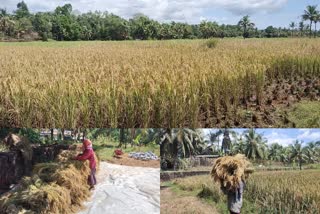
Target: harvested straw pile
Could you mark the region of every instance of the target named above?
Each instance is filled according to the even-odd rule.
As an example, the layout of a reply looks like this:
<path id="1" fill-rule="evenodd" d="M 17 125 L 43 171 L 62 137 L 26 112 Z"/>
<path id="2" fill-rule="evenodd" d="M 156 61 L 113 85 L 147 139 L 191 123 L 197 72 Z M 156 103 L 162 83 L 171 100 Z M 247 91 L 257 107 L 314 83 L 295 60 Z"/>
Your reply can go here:
<path id="1" fill-rule="evenodd" d="M 234 156 L 227 156 L 218 158 L 214 163 L 213 167 L 210 174 L 211 174 L 215 181 L 220 182 L 221 186 L 227 189 L 232 191 L 236 190 L 239 186 L 241 180 L 243 180 L 247 179 L 248 175 L 254 171 L 249 167 L 251 164 L 244 155 L 238 154 Z"/>
<path id="2" fill-rule="evenodd" d="M 82 202 L 87 199 L 90 195 L 89 187 L 87 183 L 87 180 L 90 170 L 88 161 L 84 162 L 72 160 L 78 153 L 77 151 L 63 151 L 56 157 L 56 162 L 50 163 L 41 163 L 34 166 L 32 177 L 25 177 L 18 188 L 4 197 L 0 199 L 0 210 L 4 213 L 41 213 L 65 213 L 65 214 L 77 212 L 82 206 Z"/>
<path id="3" fill-rule="evenodd" d="M 56 159 L 57 162 L 65 162 L 70 161 L 74 156 L 75 158 L 78 154 L 82 153 L 82 146 L 79 146 L 79 144 L 74 144 L 69 147 L 69 150 L 64 150 L 59 153 Z M 95 153 L 96 167 L 97 172 L 99 169 L 99 164 L 100 162 L 98 156 L 97 157 Z M 88 162 L 87 160 L 86 162 Z"/>

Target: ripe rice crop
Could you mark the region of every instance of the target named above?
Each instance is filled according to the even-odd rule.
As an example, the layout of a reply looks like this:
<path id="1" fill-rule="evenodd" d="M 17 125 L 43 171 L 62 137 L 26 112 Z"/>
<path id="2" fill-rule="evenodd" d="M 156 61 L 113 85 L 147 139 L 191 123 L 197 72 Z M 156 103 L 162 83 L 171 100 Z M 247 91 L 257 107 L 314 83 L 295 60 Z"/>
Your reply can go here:
<path id="1" fill-rule="evenodd" d="M 319 213 L 320 207 L 320 194 L 319 190 L 320 186 L 320 170 L 307 170 L 297 171 L 266 171 L 253 173 L 246 182 L 243 198 L 244 198 L 245 202 L 242 208 L 242 213 L 307 213 L 314 214 Z M 209 199 L 210 203 L 216 203 L 217 207 L 226 207 L 227 202 L 226 198 L 220 189 L 220 185 L 216 182 L 208 175 L 202 175 L 175 179 L 174 183 L 178 185 L 181 190 L 197 192 L 199 197 Z"/>
<path id="2" fill-rule="evenodd" d="M 266 88 L 275 81 L 297 81 L 320 78 L 320 48 L 318 39 L 253 39 L 247 40 L 232 39 L 219 41 L 214 48 L 206 48 L 201 40 L 191 41 L 150 41 L 55 43 L 33 43 L 21 45 L 0 45 L 0 126 L 31 127 L 177 127 L 187 126 L 191 127 L 236 126 L 254 126 L 255 119 L 246 123 L 243 120 L 242 110 L 246 109 L 249 103 L 260 106 L 267 102 Z M 292 90 L 297 96 L 320 96 L 320 81 L 312 83 L 312 90 L 300 95 L 301 91 Z M 275 126 L 272 121 L 268 125 Z M 276 100 L 278 95 L 273 95 Z"/>
<path id="3" fill-rule="evenodd" d="M 248 181 L 246 197 L 260 206 L 263 213 L 319 213 L 320 207 L 320 194 L 319 190 L 320 186 L 320 171 L 312 170 L 307 171 L 272 171 L 256 173 Z"/>

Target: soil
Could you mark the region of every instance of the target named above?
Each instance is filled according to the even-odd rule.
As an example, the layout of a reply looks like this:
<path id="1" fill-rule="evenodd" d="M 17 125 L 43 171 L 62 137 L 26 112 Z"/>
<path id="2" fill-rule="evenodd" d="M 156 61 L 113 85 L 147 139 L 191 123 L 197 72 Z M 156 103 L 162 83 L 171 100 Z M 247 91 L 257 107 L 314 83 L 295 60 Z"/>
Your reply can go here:
<path id="1" fill-rule="evenodd" d="M 116 157 L 111 158 L 113 159 L 106 161 L 113 164 L 115 164 L 129 166 L 143 167 L 160 168 L 160 160 L 149 160 L 147 161 L 139 160 L 132 158 L 128 157 L 128 154 L 123 154 L 123 155 Z"/>
<path id="2" fill-rule="evenodd" d="M 161 199 L 161 213 L 165 214 L 169 214 L 173 213 L 178 214 L 215 214 L 219 213 L 214 207 L 202 201 L 196 197 L 194 196 L 187 196 L 179 195 L 171 190 L 169 187 L 161 187 L 160 197 Z"/>
<path id="3" fill-rule="evenodd" d="M 241 107 L 238 106 L 236 110 L 231 110 L 227 112 L 223 112 L 223 110 L 216 116 L 204 122 L 205 127 L 237 127 L 247 128 L 256 127 L 284 127 L 288 128 L 290 127 L 295 128 L 296 124 L 288 119 L 288 112 L 293 105 L 302 101 L 320 101 L 320 78 L 296 78 L 291 80 L 281 79 L 283 80 L 275 80 L 271 82 L 267 82 L 264 87 L 264 90 L 262 95 L 263 99 L 259 103 L 256 96 L 253 96 L 242 102 Z"/>

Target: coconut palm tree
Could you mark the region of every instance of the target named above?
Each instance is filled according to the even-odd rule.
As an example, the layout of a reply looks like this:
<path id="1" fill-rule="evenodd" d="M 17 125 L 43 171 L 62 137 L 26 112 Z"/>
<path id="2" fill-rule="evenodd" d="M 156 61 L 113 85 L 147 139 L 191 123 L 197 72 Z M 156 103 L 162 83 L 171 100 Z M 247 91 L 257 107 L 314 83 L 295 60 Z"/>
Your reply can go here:
<path id="1" fill-rule="evenodd" d="M 315 32 L 314 37 L 318 36 L 317 35 L 317 23 L 320 22 L 320 13 L 318 10 L 314 20 L 315 26 Z"/>
<path id="2" fill-rule="evenodd" d="M 299 26 L 300 36 L 303 36 L 304 33 L 305 25 L 303 21 L 301 21 L 300 23 L 299 21 Z"/>
<path id="3" fill-rule="evenodd" d="M 297 139 L 294 144 L 289 146 L 290 150 L 290 159 L 293 160 L 291 159 L 296 159 L 298 162 L 300 170 L 302 170 L 302 164 L 304 153 L 302 145 L 302 141 L 301 144 Z"/>
<path id="4" fill-rule="evenodd" d="M 191 129 L 185 128 L 178 129 L 163 129 L 162 134 L 160 145 L 161 153 L 161 159 L 166 162 L 166 166 L 170 167 L 171 165 L 175 169 L 179 168 L 180 159 L 187 158 L 201 153 L 205 146 L 202 134 L 200 130 Z"/>
<path id="5" fill-rule="evenodd" d="M 231 142 L 230 134 L 233 138 L 237 138 L 237 134 L 236 132 L 225 128 L 226 129 L 220 129 L 215 133 L 210 133 L 210 141 L 213 142 L 218 141 L 218 149 L 219 147 L 219 137 L 222 136 L 223 136 L 222 144 L 221 146 L 221 150 L 225 155 L 230 153 L 232 145 L 232 140 Z"/>
<path id="6" fill-rule="evenodd" d="M 254 129 L 250 129 L 244 132 L 245 134 L 245 136 L 244 134 L 246 146 L 245 149 L 245 154 L 248 158 L 252 158 L 255 160 L 256 158 L 263 159 L 265 158 L 266 152 L 266 141 L 267 140 L 263 139 L 262 135 L 258 134 Z"/>
<path id="7" fill-rule="evenodd" d="M 234 143 L 233 144 L 232 149 L 232 153 L 236 154 L 241 153 L 239 154 L 244 154 L 245 152 L 246 145 L 242 135 L 240 135 L 240 137 L 236 139 Z"/>
<path id="8" fill-rule="evenodd" d="M 303 20 L 308 21 L 310 21 L 310 25 L 309 27 L 310 33 L 309 35 L 311 38 L 312 34 L 312 26 L 313 22 L 315 22 L 318 12 L 317 9 L 317 5 L 308 5 L 306 9 L 305 11 L 304 9 L 304 14 L 302 16 Z"/>
<path id="9" fill-rule="evenodd" d="M 307 163 L 313 163 L 317 161 L 318 160 L 317 157 L 317 150 L 316 152 L 317 147 L 316 143 L 310 142 L 308 145 L 303 148 L 303 151 L 307 161 L 309 162 Z"/>
<path id="10" fill-rule="evenodd" d="M 280 144 L 276 143 L 274 143 L 270 146 L 269 150 L 268 159 L 270 160 L 277 161 L 281 161 L 282 159 L 282 154 L 284 153 L 283 148 Z"/>
<path id="11" fill-rule="evenodd" d="M 294 30 L 296 26 L 295 22 L 291 22 L 289 26 L 292 30 L 291 35 L 293 38 Z"/>
<path id="12" fill-rule="evenodd" d="M 247 15 L 245 16 L 238 22 L 238 26 L 243 29 L 243 36 L 244 38 L 248 38 L 249 36 L 249 29 L 253 28 L 256 25 L 250 21 L 250 17 Z"/>

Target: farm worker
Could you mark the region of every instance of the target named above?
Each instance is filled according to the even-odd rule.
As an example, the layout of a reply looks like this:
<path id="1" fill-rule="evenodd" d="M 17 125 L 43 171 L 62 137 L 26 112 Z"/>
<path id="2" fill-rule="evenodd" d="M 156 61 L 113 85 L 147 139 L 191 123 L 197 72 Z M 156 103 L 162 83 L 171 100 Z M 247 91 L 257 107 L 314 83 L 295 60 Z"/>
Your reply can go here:
<path id="1" fill-rule="evenodd" d="M 229 190 L 228 191 L 225 187 L 221 187 L 221 189 L 223 192 L 223 193 L 227 195 L 228 203 L 228 208 L 230 212 L 230 214 L 240 214 L 243 202 L 243 193 L 245 186 L 245 184 L 243 180 L 241 180 L 239 184 L 239 186 L 235 191 Z"/>
<path id="2" fill-rule="evenodd" d="M 90 190 L 93 189 L 97 182 L 96 181 L 95 172 L 96 174 L 96 165 L 95 154 L 92 147 L 92 143 L 89 139 L 85 139 L 84 141 L 83 139 L 83 145 L 82 147 L 83 153 L 74 158 L 77 160 L 84 161 L 89 160 L 89 164 L 91 171 L 91 172 L 88 178 L 88 182 L 90 186 Z"/>

